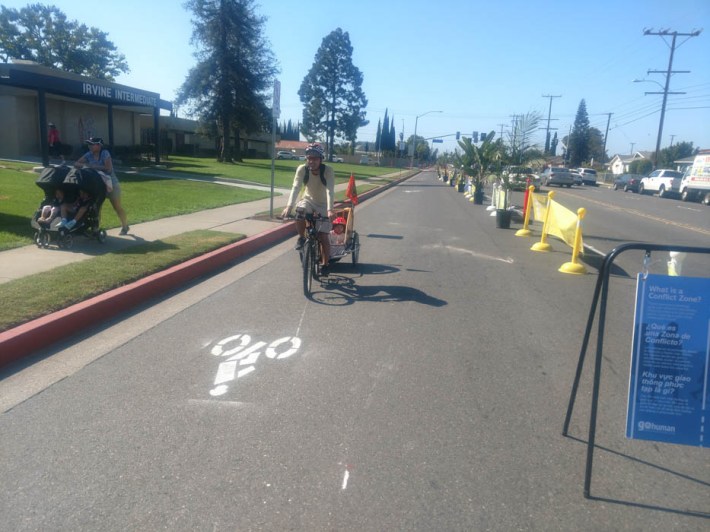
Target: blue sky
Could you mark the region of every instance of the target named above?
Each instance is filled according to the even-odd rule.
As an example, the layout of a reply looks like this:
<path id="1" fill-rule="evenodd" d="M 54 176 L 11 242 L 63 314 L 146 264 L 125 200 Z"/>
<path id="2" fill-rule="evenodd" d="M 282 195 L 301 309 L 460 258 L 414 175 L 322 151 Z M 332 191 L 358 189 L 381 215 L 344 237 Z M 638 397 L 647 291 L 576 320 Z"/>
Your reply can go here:
<path id="1" fill-rule="evenodd" d="M 710 0 L 598 0 L 594 2 L 519 0 L 496 2 L 473 0 L 446 0 L 295 2 L 291 0 L 260 0 L 258 12 L 268 18 L 265 31 L 281 71 L 281 121 L 299 121 L 302 110 L 297 91 L 324 37 L 338 27 L 348 32 L 354 49 L 352 62 L 363 72 L 369 124 L 359 130 L 359 140 L 374 140 L 378 121 L 388 109 L 398 135 L 412 136 L 417 116 L 435 110 L 417 120 L 417 134 L 424 137 L 495 130 L 497 135 L 511 125 L 512 116 L 538 110 L 546 119 L 550 100 L 542 95 L 562 95 L 552 101 L 551 127 L 557 127 L 560 138 L 568 133 L 581 100 L 585 98 L 591 125 L 605 131 L 608 113 L 612 113 L 606 152 L 612 154 L 655 149 L 662 95 L 644 95 L 645 91 L 662 91 L 655 83 L 632 83 L 638 77 L 664 84 L 663 74 L 647 74 L 647 70 L 667 70 L 671 39 L 643 35 L 644 28 L 684 32 L 706 29 L 676 48 L 673 69 L 692 72 L 672 76 L 670 88 L 685 95 L 669 96 L 661 146 L 691 140 L 697 147 L 710 148 Z M 68 17 L 105 30 L 130 65 L 131 72 L 116 79 L 120 83 L 157 93 L 171 101 L 194 61 L 189 13 L 176 0 L 126 0 L 93 4 L 77 0 L 62 0 L 55 3 Z M 435 147 L 452 152 L 457 144 L 452 136 Z M 5 7 L 22 8 L 29 1 L 3 0 Z M 544 130 L 536 140 L 544 145 Z"/>

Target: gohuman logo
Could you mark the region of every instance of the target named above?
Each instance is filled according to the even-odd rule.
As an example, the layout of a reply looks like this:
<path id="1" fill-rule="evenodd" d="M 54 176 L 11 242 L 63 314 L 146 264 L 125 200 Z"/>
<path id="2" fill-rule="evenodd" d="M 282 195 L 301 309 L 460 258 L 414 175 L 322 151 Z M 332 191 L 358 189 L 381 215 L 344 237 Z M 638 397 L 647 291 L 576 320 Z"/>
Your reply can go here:
<path id="1" fill-rule="evenodd" d="M 671 433 L 676 433 L 676 427 L 668 425 L 661 425 L 648 421 L 638 421 L 638 431 L 649 431 Z"/>

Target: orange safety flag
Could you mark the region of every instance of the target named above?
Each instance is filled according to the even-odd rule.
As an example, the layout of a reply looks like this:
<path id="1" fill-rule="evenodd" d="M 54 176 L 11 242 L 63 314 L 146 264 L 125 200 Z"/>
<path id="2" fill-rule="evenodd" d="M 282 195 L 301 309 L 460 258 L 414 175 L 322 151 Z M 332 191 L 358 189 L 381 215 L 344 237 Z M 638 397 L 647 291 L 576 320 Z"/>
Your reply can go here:
<path id="1" fill-rule="evenodd" d="M 346 191 L 346 197 L 350 199 L 353 205 L 355 205 L 358 203 L 358 199 L 355 181 L 354 175 L 351 172 L 351 174 Z"/>

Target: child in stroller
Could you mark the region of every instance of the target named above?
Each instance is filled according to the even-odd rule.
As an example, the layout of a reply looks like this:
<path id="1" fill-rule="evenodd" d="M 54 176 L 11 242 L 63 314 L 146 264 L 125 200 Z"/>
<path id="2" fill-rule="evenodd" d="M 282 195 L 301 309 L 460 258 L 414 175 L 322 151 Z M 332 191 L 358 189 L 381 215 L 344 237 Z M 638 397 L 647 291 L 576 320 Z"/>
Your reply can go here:
<path id="1" fill-rule="evenodd" d="M 57 188 L 54 193 L 54 197 L 51 202 L 42 206 L 39 218 L 37 220 L 38 224 L 46 228 L 50 227 L 53 220 L 59 216 L 61 211 L 61 206 L 64 201 L 64 193 L 61 189 Z"/>
<path id="2" fill-rule="evenodd" d="M 46 168 L 35 183 L 45 191 L 45 199 L 31 221 L 31 226 L 36 229 L 35 240 L 37 246 L 47 248 L 54 239 L 60 248 L 70 248 L 73 243 L 73 234 L 80 234 L 95 238 L 102 244 L 106 238 L 106 231 L 100 228 L 100 210 L 106 194 L 106 185 L 97 171 L 89 169 L 73 169 L 62 166 Z M 62 220 L 55 219 L 48 223 L 43 216 L 46 207 L 50 207 L 50 215 L 59 194 L 64 200 L 59 207 Z"/>
<path id="3" fill-rule="evenodd" d="M 61 211 L 61 221 L 58 227 L 60 229 L 65 228 L 68 232 L 75 228 L 79 228 L 83 225 L 82 220 L 89 209 L 93 200 L 88 192 L 83 189 L 79 189 L 79 195 L 73 203 L 63 202 L 60 207 Z"/>

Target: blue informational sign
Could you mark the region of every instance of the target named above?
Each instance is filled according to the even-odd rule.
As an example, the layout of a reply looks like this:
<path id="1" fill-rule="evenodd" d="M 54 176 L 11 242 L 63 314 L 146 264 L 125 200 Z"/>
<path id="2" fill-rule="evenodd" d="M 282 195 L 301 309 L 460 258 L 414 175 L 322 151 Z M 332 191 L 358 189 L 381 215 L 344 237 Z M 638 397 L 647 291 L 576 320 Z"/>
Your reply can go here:
<path id="1" fill-rule="evenodd" d="M 626 437 L 670 443 L 707 447 L 710 440 L 706 428 L 710 429 L 708 379 L 710 351 L 710 279 L 659 275 L 640 274 L 638 278 L 632 350 L 626 433 Z"/>

